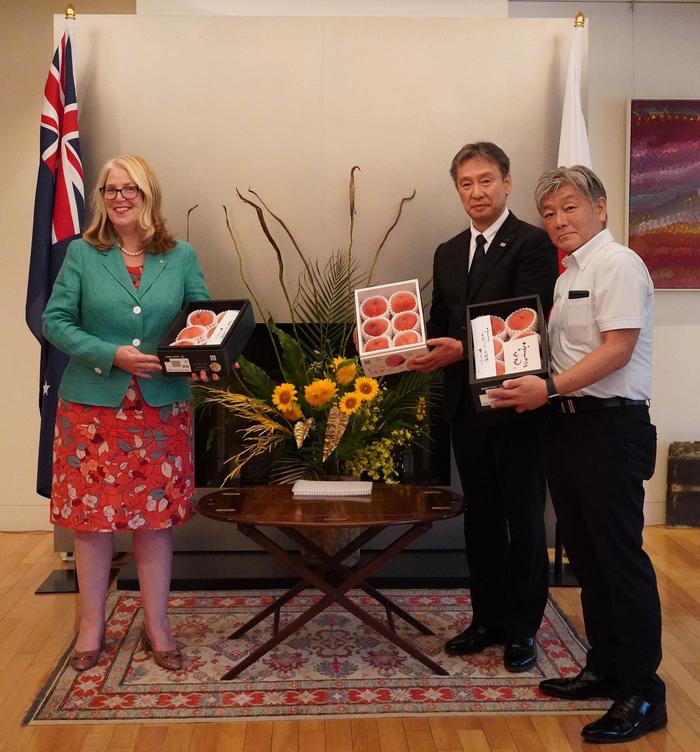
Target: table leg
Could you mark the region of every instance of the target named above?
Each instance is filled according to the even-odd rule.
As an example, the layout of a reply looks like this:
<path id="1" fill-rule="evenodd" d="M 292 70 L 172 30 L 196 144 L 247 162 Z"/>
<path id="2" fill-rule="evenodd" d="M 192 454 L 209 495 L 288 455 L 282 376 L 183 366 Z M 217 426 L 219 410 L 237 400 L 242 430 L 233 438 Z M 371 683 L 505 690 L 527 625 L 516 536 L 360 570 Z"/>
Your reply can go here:
<path id="1" fill-rule="evenodd" d="M 297 543 L 315 549 L 312 553 L 320 559 L 328 558 L 316 571 L 322 576 L 329 570 L 348 570 L 342 566 L 341 562 L 349 555 L 380 533 L 382 529 L 369 528 L 331 557 L 320 549 L 316 549 L 315 544 L 306 541 L 304 536 L 299 540 L 286 529 L 288 536 Z M 227 639 L 237 639 L 243 636 L 251 629 L 271 614 L 275 613 L 275 621 L 273 625 L 273 633 L 277 630 L 279 623 L 279 612 L 282 606 L 310 586 L 302 577 L 300 581 L 244 624 L 229 635 Z M 238 530 L 259 544 L 258 538 L 250 535 L 250 530 L 256 529 L 248 525 L 240 525 Z"/>
<path id="2" fill-rule="evenodd" d="M 368 583 L 360 581 L 357 586 L 380 603 L 395 613 L 405 621 L 413 626 L 423 634 L 432 635 L 433 633 L 428 627 L 402 609 L 390 599 Z M 346 578 L 351 571 L 341 563 L 356 547 L 352 541 L 345 549 L 340 551 L 331 558 L 321 549 L 312 544 L 314 549 L 312 553 L 319 558 L 327 558 L 328 562 L 323 563 L 329 565 L 334 563 L 334 570 Z M 393 557 L 396 553 L 387 553 L 388 549 L 374 556 L 372 561 L 377 560 L 373 571 L 382 566 Z M 306 545 L 304 535 L 295 529 L 285 529 L 284 532 L 295 542 L 301 545 Z M 322 571 L 316 570 L 321 576 L 326 570 L 325 565 Z M 363 540 L 358 545 L 362 546 L 367 542 Z M 391 617 L 387 619 L 391 624 Z"/>
<path id="3" fill-rule="evenodd" d="M 365 585 L 364 579 L 431 527 L 431 523 L 419 523 L 414 525 L 387 548 L 355 571 L 341 568 L 335 557 L 348 556 L 345 549 L 331 558 L 318 548 L 327 566 L 321 570 L 325 573 L 330 569 L 346 576 L 336 587 L 320 574 L 306 567 L 303 562 L 295 560 L 273 540 L 252 525 L 240 526 L 241 531 L 301 576 L 305 581 L 325 593 L 323 597 L 235 666 L 223 676 L 223 680 L 232 679 L 334 602 L 338 603 L 435 673 L 448 676 L 447 671 L 347 597 L 345 593 L 355 587 Z M 294 540 L 300 539 L 315 553 L 315 546 L 296 530 L 281 528 Z M 350 552 L 362 544 L 364 533 L 345 547 Z M 375 536 L 385 528 L 375 528 Z M 386 599 L 396 611 L 400 608 Z"/>
<path id="4" fill-rule="evenodd" d="M 344 594 L 354 587 L 364 588 L 364 579 L 370 574 L 378 569 L 432 526 L 428 523 L 414 525 L 387 548 L 374 557 L 361 568 L 354 571 L 347 570 L 348 574 L 345 580 L 337 587 L 318 577 L 309 578 L 311 583 L 356 616 L 417 660 L 439 675 L 449 675 L 449 672 L 424 654 L 409 642 L 397 634 Z M 393 609 L 400 615 L 407 614 L 389 599 L 382 596 L 380 603 Z"/>

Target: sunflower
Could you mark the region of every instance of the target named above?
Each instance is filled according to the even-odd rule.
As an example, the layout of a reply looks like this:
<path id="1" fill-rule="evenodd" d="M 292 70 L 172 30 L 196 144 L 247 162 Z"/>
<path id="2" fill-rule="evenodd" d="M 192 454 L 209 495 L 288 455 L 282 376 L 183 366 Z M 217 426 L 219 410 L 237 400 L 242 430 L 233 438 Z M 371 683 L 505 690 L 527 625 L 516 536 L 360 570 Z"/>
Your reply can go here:
<path id="1" fill-rule="evenodd" d="M 335 397 L 337 390 L 336 383 L 329 379 L 316 379 L 311 384 L 304 387 L 304 392 L 306 400 L 312 407 L 320 407 Z"/>
<path id="2" fill-rule="evenodd" d="M 275 387 L 272 396 L 272 402 L 280 411 L 284 411 L 294 402 L 297 392 L 297 391 L 294 385 L 289 383 L 283 383 Z"/>
<path id="3" fill-rule="evenodd" d="M 339 384 L 343 386 L 349 385 L 356 376 L 357 368 L 354 360 L 341 357 L 336 357 L 333 361 L 336 379 Z"/>
<path id="4" fill-rule="evenodd" d="M 374 379 L 369 377 L 360 377 L 355 380 L 354 389 L 360 395 L 360 399 L 367 401 L 372 401 L 377 395 L 379 388 L 378 382 Z"/>
<path id="5" fill-rule="evenodd" d="M 357 411 L 362 402 L 361 395 L 357 392 L 347 392 L 340 400 L 339 408 L 341 412 L 350 415 Z"/>
<path id="6" fill-rule="evenodd" d="M 303 416 L 301 409 L 298 402 L 294 401 L 285 406 L 285 409 L 280 409 L 282 416 L 290 422 L 294 422 L 302 418 Z"/>

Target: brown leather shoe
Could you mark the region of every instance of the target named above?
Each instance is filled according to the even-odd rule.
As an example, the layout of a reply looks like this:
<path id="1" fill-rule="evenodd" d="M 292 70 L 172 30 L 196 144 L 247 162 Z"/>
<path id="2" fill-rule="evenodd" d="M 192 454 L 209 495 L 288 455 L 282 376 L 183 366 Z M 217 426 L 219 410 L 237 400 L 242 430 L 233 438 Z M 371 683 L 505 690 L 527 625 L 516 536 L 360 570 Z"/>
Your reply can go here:
<path id="1" fill-rule="evenodd" d="M 145 624 L 141 630 L 141 648 L 144 652 L 151 653 L 155 663 L 162 668 L 171 671 L 180 671 L 183 667 L 183 657 L 179 645 L 174 650 L 164 651 L 158 651 L 154 649 L 151 640 L 147 634 Z"/>
<path id="2" fill-rule="evenodd" d="M 105 647 L 104 635 L 101 640 L 100 645 L 96 650 L 86 651 L 80 651 L 74 650 L 69 658 L 69 662 L 72 668 L 79 672 L 85 671 L 90 669 L 98 664 L 101 653 Z"/>

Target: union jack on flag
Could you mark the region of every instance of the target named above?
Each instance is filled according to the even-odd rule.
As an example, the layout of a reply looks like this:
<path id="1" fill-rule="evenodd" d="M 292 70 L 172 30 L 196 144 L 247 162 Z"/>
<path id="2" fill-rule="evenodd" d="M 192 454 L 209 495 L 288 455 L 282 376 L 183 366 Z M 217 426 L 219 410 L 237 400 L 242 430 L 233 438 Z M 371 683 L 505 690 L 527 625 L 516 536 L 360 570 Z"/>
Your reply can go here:
<path id="1" fill-rule="evenodd" d="M 73 69 L 71 35 L 68 27 L 54 55 L 45 86 L 40 133 L 40 159 L 35 198 L 32 242 L 25 315 L 28 326 L 41 345 L 39 404 L 41 420 L 37 483 L 37 493 L 50 498 L 52 467 L 52 448 L 57 400 L 57 389 L 68 358 L 44 339 L 42 332 L 42 315 L 70 241 L 81 235 L 84 206 L 83 170 L 80 155 L 78 123 L 78 106 Z"/>

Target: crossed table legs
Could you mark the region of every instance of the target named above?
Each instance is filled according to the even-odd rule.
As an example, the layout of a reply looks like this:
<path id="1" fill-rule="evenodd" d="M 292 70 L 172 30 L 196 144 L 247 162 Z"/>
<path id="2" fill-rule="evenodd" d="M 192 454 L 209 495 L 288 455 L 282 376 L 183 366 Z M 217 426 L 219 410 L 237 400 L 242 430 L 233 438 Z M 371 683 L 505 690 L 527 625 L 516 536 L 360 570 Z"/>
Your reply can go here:
<path id="1" fill-rule="evenodd" d="M 222 680 L 231 680 L 333 603 L 337 603 L 437 674 L 450 675 L 444 668 L 429 658 L 395 631 L 393 614 L 398 616 L 424 634 L 431 635 L 432 631 L 366 582 L 367 578 L 431 527 L 431 522 L 415 523 L 385 549 L 379 552 L 359 568 L 352 570 L 343 565 L 342 561 L 384 530 L 387 526 L 368 528 L 334 555 L 329 555 L 309 540 L 296 528 L 281 527 L 277 528 L 323 562 L 319 568 L 312 570 L 298 558 L 292 555 L 254 525 L 238 524 L 239 530 L 300 576 L 299 582 L 230 635 L 228 639 L 239 638 L 268 616 L 274 612 L 273 633 L 270 638 L 223 675 Z M 307 587 L 315 587 L 325 595 L 283 628 L 279 630 L 280 608 Z M 359 588 L 383 605 L 386 611 L 388 626 L 345 595 L 353 588 Z"/>

